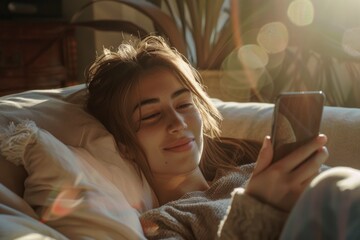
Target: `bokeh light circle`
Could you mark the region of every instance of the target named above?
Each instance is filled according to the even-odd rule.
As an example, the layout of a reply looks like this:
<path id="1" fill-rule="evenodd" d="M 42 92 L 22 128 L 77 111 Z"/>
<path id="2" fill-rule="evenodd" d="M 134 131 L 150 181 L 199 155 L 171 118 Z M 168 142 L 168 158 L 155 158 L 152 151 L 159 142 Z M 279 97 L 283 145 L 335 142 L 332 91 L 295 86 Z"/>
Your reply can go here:
<path id="1" fill-rule="evenodd" d="M 313 22 L 315 13 L 313 3 L 309 0 L 295 0 L 290 3 L 290 4 L 288 8 L 287 14 L 289 18 L 292 23 L 298 26 L 305 26 L 309 25 Z"/>
<path id="2" fill-rule="evenodd" d="M 270 22 L 272 23 L 265 24 L 260 30 L 257 37 L 257 41 L 259 45 L 265 49 L 268 53 L 272 54 L 281 52 L 285 50 L 288 45 L 289 40 L 289 36 L 287 28 L 283 23 L 279 22 Z"/>
<path id="3" fill-rule="evenodd" d="M 269 60 L 269 56 L 268 55 L 264 49 L 258 45 L 254 44 L 249 44 L 245 45 L 240 48 L 239 49 L 237 54 L 240 61 L 243 65 L 252 69 L 263 68 L 266 66 Z"/>

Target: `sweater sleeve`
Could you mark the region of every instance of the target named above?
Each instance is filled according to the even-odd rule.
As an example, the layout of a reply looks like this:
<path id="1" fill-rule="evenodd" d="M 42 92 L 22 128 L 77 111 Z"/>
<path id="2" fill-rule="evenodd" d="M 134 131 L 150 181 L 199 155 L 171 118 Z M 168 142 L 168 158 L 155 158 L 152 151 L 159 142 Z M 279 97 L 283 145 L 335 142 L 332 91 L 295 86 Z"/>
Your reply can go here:
<path id="1" fill-rule="evenodd" d="M 232 199 L 226 214 L 219 226 L 217 239 L 227 240 L 228 239 L 253 239 L 251 240 L 260 239 L 278 239 L 288 214 L 272 207 L 272 206 L 263 203 L 245 193 L 243 188 L 236 188 L 232 193 Z"/>

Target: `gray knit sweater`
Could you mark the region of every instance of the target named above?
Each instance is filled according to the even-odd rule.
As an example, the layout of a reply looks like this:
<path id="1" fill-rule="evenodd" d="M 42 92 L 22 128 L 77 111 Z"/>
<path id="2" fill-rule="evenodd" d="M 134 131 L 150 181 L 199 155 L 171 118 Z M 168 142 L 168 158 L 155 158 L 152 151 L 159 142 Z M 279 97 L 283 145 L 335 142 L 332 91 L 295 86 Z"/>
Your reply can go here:
<path id="1" fill-rule="evenodd" d="M 250 177 L 254 164 L 239 167 L 239 172 L 228 172 L 226 173 L 218 171 L 217 176 L 208 190 L 193 192 L 185 194 L 182 198 L 146 212 L 140 218 L 142 222 L 152 223 L 155 227 L 145 233 L 148 239 L 223 239 L 277 239 L 280 233 L 287 216 L 288 215 L 275 209 L 268 205 L 262 203 L 244 193 L 243 188 Z"/>

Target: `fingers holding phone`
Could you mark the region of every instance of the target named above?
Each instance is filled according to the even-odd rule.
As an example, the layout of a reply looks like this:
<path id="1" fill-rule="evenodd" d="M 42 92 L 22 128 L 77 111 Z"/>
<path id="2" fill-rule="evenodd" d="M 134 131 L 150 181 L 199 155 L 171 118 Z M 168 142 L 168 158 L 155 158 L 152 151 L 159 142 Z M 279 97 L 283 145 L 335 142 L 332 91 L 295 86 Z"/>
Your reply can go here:
<path id="1" fill-rule="evenodd" d="M 245 191 L 248 194 L 279 209 L 286 211 L 290 211 L 305 188 L 312 179 L 317 175 L 319 167 L 326 159 L 328 154 L 325 146 L 327 139 L 325 135 L 319 135 L 318 137 L 295 150 L 275 163 L 269 164 L 271 156 L 268 155 L 273 151 L 271 141 L 263 141 L 267 143 L 260 152 L 255 169 Z"/>
<path id="2" fill-rule="evenodd" d="M 306 161 L 302 161 L 299 165 L 293 165 L 292 176 L 298 183 L 304 185 L 305 188 L 314 177 L 318 175 L 321 165 L 325 163 L 328 158 L 329 154 L 327 149 L 325 145 L 327 141 L 326 135 L 319 135 L 319 137 L 313 140 L 315 148 L 314 146 L 311 150 L 311 146 L 312 142 L 305 145 L 303 148 L 309 147 L 308 153 L 311 155 L 304 155 L 299 157 L 301 162 L 305 157 Z M 299 149 L 299 155 L 303 154 L 306 150 Z M 321 147 L 316 147 L 319 146 Z"/>
<path id="3" fill-rule="evenodd" d="M 289 183 L 293 185 L 301 193 L 313 177 L 317 175 L 322 163 L 324 163 L 328 157 L 328 153 L 325 145 L 328 139 L 323 135 L 319 135 L 325 99 L 324 93 L 320 91 L 306 91 L 304 92 L 288 92 L 280 94 L 276 101 L 274 110 L 271 140 L 273 145 L 273 155 L 272 164 L 276 164 L 279 160 L 280 167 L 289 172 Z"/>
<path id="4" fill-rule="evenodd" d="M 300 93 L 285 93 L 280 95 L 275 105 L 271 141 L 259 154 L 257 165 L 246 189 L 247 193 L 254 196 L 260 200 L 273 205 L 278 208 L 289 212 L 305 188 L 314 176 L 316 176 L 321 165 L 327 158 L 328 154 L 325 145 L 327 141 L 326 135 L 319 135 L 319 132 L 325 96 L 322 92 L 302 92 Z M 271 147 L 272 149 L 265 149 Z"/>
<path id="5" fill-rule="evenodd" d="M 325 146 L 327 142 L 327 137 L 323 134 L 319 134 L 318 136 L 308 142 L 293 150 L 288 154 L 281 159 L 277 160 L 277 162 L 271 164 L 277 167 L 278 166 L 287 172 L 290 173 L 303 166 L 304 165 L 309 165 L 314 167 L 314 172 L 317 172 L 321 166 L 326 160 L 328 156 L 327 150 Z"/>

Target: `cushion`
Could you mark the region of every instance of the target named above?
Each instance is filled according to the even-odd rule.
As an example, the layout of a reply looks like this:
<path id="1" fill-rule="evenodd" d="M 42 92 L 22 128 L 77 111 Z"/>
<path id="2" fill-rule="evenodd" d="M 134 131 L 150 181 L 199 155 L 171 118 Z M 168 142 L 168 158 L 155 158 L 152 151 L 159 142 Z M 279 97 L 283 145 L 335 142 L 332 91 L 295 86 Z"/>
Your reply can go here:
<path id="1" fill-rule="evenodd" d="M 33 121 L 25 120 L 16 125 L 12 124 L 1 136 L 0 150 L 4 157 L 15 164 L 23 164 L 28 174 L 25 183 L 24 200 L 35 210 L 41 221 L 71 239 L 77 239 L 81 236 L 93 239 L 143 239 L 143 232 L 138 217 L 138 211 L 131 206 L 123 194 L 122 189 L 115 185 L 112 177 L 122 173 L 115 162 L 110 165 L 95 158 L 85 148 L 67 146 L 57 139 L 50 133 L 37 127 Z"/>
<path id="2" fill-rule="evenodd" d="M 64 144 L 74 147 L 79 147 L 85 150 L 95 158 L 110 165 L 116 166 L 116 172 L 109 173 L 112 177 L 115 185 L 121 189 L 125 197 L 131 205 L 141 211 L 147 210 L 155 205 L 154 196 L 147 182 L 137 174 L 137 170 L 131 162 L 123 159 L 120 156 L 114 139 L 101 123 L 85 111 L 84 106 L 85 96 L 86 92 L 84 84 L 74 86 L 65 88 L 49 90 L 34 90 L 11 95 L 0 98 L 0 129 L 6 129 L 10 122 L 18 123 L 24 119 L 30 119 L 34 121 L 38 127 L 47 131 Z M 6 174 L 7 177 L 19 175 L 17 168 L 13 167 Z M 21 188 L 22 181 L 18 181 L 17 188 Z M 0 158 L 0 164 L 4 165 L 1 160 Z M 0 177 L 1 182 L 4 177 Z"/>

